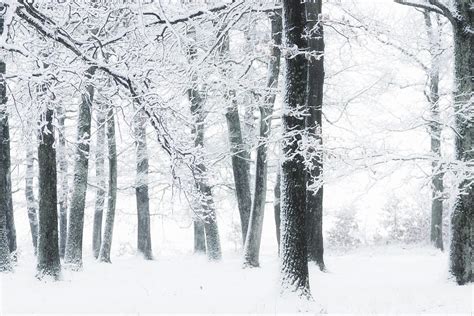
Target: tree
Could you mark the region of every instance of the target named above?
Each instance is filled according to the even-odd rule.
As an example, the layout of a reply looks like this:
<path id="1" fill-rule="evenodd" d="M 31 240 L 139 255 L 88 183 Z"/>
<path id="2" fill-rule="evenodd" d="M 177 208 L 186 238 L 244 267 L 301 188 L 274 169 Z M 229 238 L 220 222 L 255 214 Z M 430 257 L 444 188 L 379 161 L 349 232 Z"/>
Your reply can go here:
<path id="1" fill-rule="evenodd" d="M 54 140 L 53 119 L 54 111 L 51 109 L 46 109 L 43 120 L 47 123 L 41 128 L 40 135 L 40 143 L 38 149 L 39 181 L 39 226 L 37 258 L 37 276 L 40 280 L 46 277 L 51 277 L 55 280 L 59 279 L 61 270 L 58 241 L 57 196 L 56 157 L 56 151 L 54 147 Z"/>
<path id="2" fill-rule="evenodd" d="M 114 109 L 110 105 L 107 117 L 107 138 L 108 150 L 109 174 L 107 204 L 107 210 L 103 237 L 99 255 L 99 261 L 109 263 L 111 262 L 110 257 L 112 242 L 116 203 L 117 187 L 117 154 L 116 149 L 115 128 Z"/>
<path id="3" fill-rule="evenodd" d="M 265 205 L 267 186 L 267 148 L 269 136 L 271 129 L 271 118 L 275 101 L 276 95 L 275 89 L 277 89 L 280 66 L 280 51 L 282 32 L 282 27 L 281 12 L 276 12 L 271 14 L 270 18 L 271 24 L 272 50 L 268 65 L 267 86 L 268 91 L 265 96 L 263 105 L 259 106 L 260 116 L 259 143 L 257 149 L 255 181 L 253 201 L 248 231 L 246 236 L 244 250 L 244 266 L 259 267 L 259 255 Z"/>
<path id="4" fill-rule="evenodd" d="M 322 147 L 322 112 L 323 98 L 324 76 L 324 43 L 323 26 L 320 16 L 322 13 L 322 0 L 310 1 L 306 3 L 306 15 L 308 22 L 308 27 L 310 34 L 308 41 L 309 49 L 312 55 L 308 67 L 308 88 L 307 105 L 309 113 L 306 119 L 306 131 L 310 140 L 314 140 L 315 146 Z M 308 259 L 317 264 L 322 272 L 325 268 L 323 253 L 324 255 L 323 234 L 323 187 L 322 183 L 323 167 L 322 149 L 316 147 L 316 149 L 310 151 L 311 155 L 311 159 L 307 174 L 306 211 L 306 231 L 308 247 Z"/>
<path id="5" fill-rule="evenodd" d="M 89 82 L 87 82 L 82 95 L 82 101 L 79 107 L 77 126 L 77 146 L 75 158 L 73 189 L 69 213 L 67 235 L 65 258 L 65 262 L 72 270 L 79 270 L 82 266 L 82 245 L 83 237 L 84 217 L 85 201 L 87 189 L 88 169 L 91 127 L 91 111 L 94 94 L 94 86 Z M 89 81 L 96 71 L 96 67 L 90 67 L 86 73 L 86 79 Z"/>
<path id="6" fill-rule="evenodd" d="M 34 177 L 34 153 L 33 149 L 29 146 L 27 146 L 26 162 L 25 183 L 25 194 L 28 216 L 33 246 L 36 255 L 37 252 L 38 228 L 37 202 L 34 195 L 33 185 Z"/>
<path id="7" fill-rule="evenodd" d="M 0 162 L 0 168 L 3 168 L 2 176 L 6 178 L 1 180 L 5 187 L 5 203 L 5 226 L 8 242 L 9 251 L 13 253 L 16 249 L 16 233 L 14 221 L 13 207 L 11 185 L 11 180 L 10 167 L 11 163 L 10 152 L 10 132 L 7 108 L 6 104 L 7 100 L 6 93 L 6 85 L 4 77 L 6 70 L 6 64 L 4 60 L 0 60 L 0 72 L 1 76 L 0 89 Z M 0 16 L 0 35 L 4 34 L 4 26 L 5 22 L 3 12 Z M 2 2 L 0 9 L 5 9 L 4 5 Z"/>
<path id="8" fill-rule="evenodd" d="M 234 88 L 225 87 L 224 97 L 226 104 L 227 102 L 225 115 L 226 119 L 232 164 L 232 170 L 234 178 L 235 189 L 241 223 L 242 241 L 244 244 L 247 234 L 252 204 L 252 198 L 250 186 L 250 153 L 246 147 L 243 136 L 238 104 L 236 97 L 236 92 Z M 224 61 L 229 51 L 229 34 L 221 30 L 218 35 L 218 38 L 224 32 L 219 47 L 220 56 Z M 233 75 L 228 65 L 224 63 L 224 67 L 221 71 L 223 78 L 227 78 Z"/>
<path id="9" fill-rule="evenodd" d="M 474 13 L 471 0 L 457 0 L 453 1 L 452 9 L 438 0 L 432 0 L 420 2 L 414 2 L 406 0 L 395 0 L 395 2 L 437 13 L 447 18 L 451 23 L 453 29 L 454 43 L 454 70 L 455 84 L 454 97 L 456 117 L 456 155 L 458 160 L 464 164 L 472 163 L 474 156 L 472 149 L 474 139 L 473 108 L 472 97 L 474 89 L 473 84 L 474 69 L 472 63 L 474 52 Z M 451 219 L 452 237 L 450 251 L 450 269 L 459 285 L 474 281 L 474 275 L 472 267 L 474 260 L 474 185 L 472 181 L 473 175 L 469 168 L 459 185 L 459 194 Z"/>
<path id="10" fill-rule="evenodd" d="M 302 297 L 310 298 L 306 234 L 304 229 L 306 222 L 306 171 L 304 163 L 304 158 L 299 148 L 305 128 L 305 120 L 300 111 L 304 109 L 307 95 L 307 60 L 303 52 L 307 50 L 308 45 L 304 34 L 306 23 L 305 5 L 299 1 L 283 0 L 283 32 L 284 46 L 286 50 L 284 57 L 286 73 L 284 77 L 283 114 L 282 118 L 284 138 L 282 146 L 283 160 L 281 164 L 281 283 L 283 292 L 293 292 Z"/>
<path id="11" fill-rule="evenodd" d="M 67 218 L 68 196 L 69 191 L 68 182 L 68 164 L 65 134 L 65 111 L 62 106 L 58 106 L 56 111 L 58 126 L 57 128 L 58 132 L 57 153 L 58 153 L 57 157 L 59 170 L 59 186 L 58 190 L 59 206 L 59 249 L 61 258 L 64 258 L 66 246 L 67 230 Z"/>
<path id="12" fill-rule="evenodd" d="M 194 185 L 197 191 L 197 204 L 199 205 L 195 211 L 194 228 L 194 251 L 197 253 L 207 252 L 207 255 L 210 260 L 220 260 L 222 256 L 214 203 L 213 199 L 212 190 L 208 182 L 207 173 L 207 167 L 200 156 L 199 160 L 194 162 L 191 167 L 193 175 Z M 188 99 L 191 105 L 191 113 L 193 120 L 192 132 L 194 139 L 194 146 L 199 154 L 204 147 L 205 125 L 204 127 L 206 113 L 204 107 L 205 100 L 199 90 L 197 80 L 198 76 L 194 73 L 192 77 L 192 85 L 188 90 Z M 188 53 L 188 60 L 192 62 L 196 59 L 197 48 L 191 43 Z M 191 38 L 195 38 L 195 29 L 187 31 L 191 34 Z"/>
<path id="13" fill-rule="evenodd" d="M 105 156 L 106 120 L 105 121 L 106 112 L 105 114 L 106 108 L 103 103 L 99 103 L 96 111 L 97 115 L 96 119 L 97 123 L 96 136 L 96 153 L 95 158 L 96 180 L 97 185 L 95 203 L 93 229 L 93 237 L 92 244 L 93 254 L 96 259 L 98 258 L 102 241 L 103 212 L 106 192 Z"/>
<path id="14" fill-rule="evenodd" d="M 145 259 L 150 260 L 153 258 L 152 254 L 151 241 L 150 218 L 148 184 L 148 169 L 149 169 L 146 133 L 146 117 L 142 110 L 139 110 L 135 117 L 134 126 L 136 149 L 136 185 L 135 189 L 136 193 L 138 223 L 137 232 L 137 247 L 138 251 Z"/>
<path id="15" fill-rule="evenodd" d="M 431 59 L 430 68 L 428 71 L 429 91 L 427 94 L 427 98 L 430 104 L 431 121 L 430 124 L 431 151 L 435 158 L 432 163 L 432 173 L 431 180 L 432 190 L 431 213 L 431 232 L 430 237 L 431 241 L 436 248 L 443 250 L 443 234 L 442 230 L 443 208 L 443 198 L 444 186 L 443 182 L 444 172 L 439 161 L 441 156 L 441 138 L 442 126 L 440 123 L 439 97 L 440 65 L 440 59 L 441 49 L 440 44 L 439 31 L 434 28 L 430 11 L 424 10 L 424 19 L 428 38 L 430 46 L 429 49 Z M 439 25 L 439 17 L 437 14 L 434 22 Z"/>

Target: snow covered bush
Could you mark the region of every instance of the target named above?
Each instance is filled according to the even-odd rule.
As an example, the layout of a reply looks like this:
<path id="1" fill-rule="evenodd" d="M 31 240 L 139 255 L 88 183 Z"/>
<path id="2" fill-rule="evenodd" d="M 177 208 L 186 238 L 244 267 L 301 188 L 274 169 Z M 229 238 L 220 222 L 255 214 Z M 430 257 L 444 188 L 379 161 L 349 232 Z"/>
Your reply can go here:
<path id="1" fill-rule="evenodd" d="M 386 243 L 396 242 L 409 243 L 425 242 L 429 240 L 430 224 L 430 215 L 427 207 L 410 205 L 397 197 L 391 196 L 386 203 L 382 211 L 382 218 L 381 223 L 385 232 L 385 239 Z"/>
<path id="2" fill-rule="evenodd" d="M 355 248 L 362 243 L 360 228 L 356 218 L 357 210 L 353 208 L 343 208 L 337 211 L 334 215 L 334 226 L 330 229 L 328 233 L 328 237 L 327 241 L 330 248 L 345 249 L 350 249 Z"/>

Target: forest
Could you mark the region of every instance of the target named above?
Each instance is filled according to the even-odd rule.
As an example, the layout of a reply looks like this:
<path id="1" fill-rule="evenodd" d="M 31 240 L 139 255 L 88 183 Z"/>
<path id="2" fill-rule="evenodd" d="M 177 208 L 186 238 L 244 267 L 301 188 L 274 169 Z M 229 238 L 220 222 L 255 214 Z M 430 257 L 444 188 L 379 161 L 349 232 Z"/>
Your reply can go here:
<path id="1" fill-rule="evenodd" d="M 474 296 L 474 0 L 0 0 L 0 313 L 68 314 L 83 313 L 180 313 L 203 314 L 237 313 L 372 314 L 473 314 Z"/>

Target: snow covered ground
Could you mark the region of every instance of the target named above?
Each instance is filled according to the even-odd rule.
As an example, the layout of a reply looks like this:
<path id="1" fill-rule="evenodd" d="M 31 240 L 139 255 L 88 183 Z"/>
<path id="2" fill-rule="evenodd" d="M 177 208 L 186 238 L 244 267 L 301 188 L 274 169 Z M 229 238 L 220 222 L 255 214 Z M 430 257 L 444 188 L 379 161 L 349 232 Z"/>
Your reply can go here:
<path id="1" fill-rule="evenodd" d="M 1 276 L 1 312 L 6 313 L 80 313 L 84 312 L 105 313 L 237 313 L 318 312 L 321 306 L 329 313 L 361 313 L 365 314 L 402 313 L 473 314 L 473 285 L 459 287 L 449 279 L 446 272 L 447 256 L 427 247 L 392 246 L 387 248 L 365 248 L 342 254 L 330 253 L 326 258 L 329 273 L 322 273 L 314 266 L 310 267 L 311 287 L 316 303 L 312 304 L 295 303 L 291 300 L 281 300 L 278 294 L 278 260 L 271 254 L 262 255 L 262 268 L 241 270 L 240 258 L 235 254 L 226 254 L 222 263 L 209 263 L 205 258 L 188 255 L 163 256 L 149 262 L 130 256 L 116 257 L 111 264 L 102 264 L 87 259 L 82 273 L 63 271 L 63 281 L 54 283 L 41 283 L 34 278 L 34 258 L 23 256 L 19 262 L 15 273 Z"/>

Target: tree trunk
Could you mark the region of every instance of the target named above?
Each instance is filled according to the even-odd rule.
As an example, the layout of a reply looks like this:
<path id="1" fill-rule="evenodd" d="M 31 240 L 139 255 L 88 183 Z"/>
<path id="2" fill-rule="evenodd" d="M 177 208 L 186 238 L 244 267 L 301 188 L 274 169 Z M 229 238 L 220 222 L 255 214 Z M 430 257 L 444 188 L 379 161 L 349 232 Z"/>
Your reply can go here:
<path id="1" fill-rule="evenodd" d="M 57 114 L 58 128 L 57 157 L 59 169 L 59 243 L 60 258 L 64 258 L 66 246 L 67 230 L 67 218 L 68 196 L 69 187 L 68 186 L 68 165 L 66 145 L 65 134 L 65 115 L 63 107 L 58 107 L 56 114 Z"/>
<path id="2" fill-rule="evenodd" d="M 267 144 L 271 128 L 271 119 L 276 95 L 275 90 L 278 85 L 278 80 L 280 65 L 280 53 L 282 26 L 281 15 L 279 11 L 271 16 L 271 28 L 273 44 L 271 58 L 268 67 L 267 88 L 269 93 L 265 96 L 264 105 L 260 107 L 260 119 L 259 142 L 257 153 L 255 178 L 254 195 L 249 226 L 245 242 L 244 251 L 244 266 L 259 267 L 259 255 L 264 214 L 266 198 L 267 184 Z"/>
<path id="3" fill-rule="evenodd" d="M 96 172 L 96 185 L 97 183 L 94 215 L 93 230 L 93 238 L 92 242 L 93 254 L 96 259 L 98 258 L 102 240 L 102 236 L 103 214 L 106 191 L 105 157 L 105 139 L 106 135 L 105 128 L 106 123 L 105 114 L 106 109 L 104 105 L 100 104 L 97 109 L 97 129 L 95 166 Z"/>
<path id="4" fill-rule="evenodd" d="M 195 186 L 200 196 L 199 203 L 199 210 L 196 210 L 196 215 L 194 219 L 194 253 L 200 253 L 206 251 L 209 260 L 220 260 L 222 255 L 216 215 L 214 205 L 211 187 L 207 184 L 207 170 L 204 163 L 196 163 L 192 170 L 194 178 Z M 197 79 L 197 75 L 194 75 L 192 79 L 192 87 L 188 89 L 188 98 L 191 104 L 191 113 L 193 117 L 194 124 L 192 132 L 194 136 L 194 144 L 198 152 L 204 147 L 204 123 L 205 115 L 203 107 L 204 101 L 198 88 Z M 196 48 L 191 46 L 188 53 L 189 60 L 192 61 L 196 59 Z M 195 37 L 195 31 L 191 29 L 187 32 Z"/>
<path id="5" fill-rule="evenodd" d="M 8 244 L 7 223 L 6 219 L 9 206 L 7 196 L 8 196 L 6 168 L 5 169 L 2 164 L 0 168 L 0 272 L 12 271 L 12 269 L 9 246 Z M 5 150 L 3 150 L 5 136 L 3 133 L 3 129 L 0 129 L 0 161 L 4 162 L 5 158 Z M 5 107 L 5 103 L 3 101 L 0 105 L 1 109 L 0 114 L 0 121 L 4 121 L 6 113 L 2 108 Z M 3 79 L 3 75 L 0 84 L 0 93 L 4 91 L 5 87 Z M 4 93 L 0 95 L 0 98 L 5 98 Z"/>
<path id="6" fill-rule="evenodd" d="M 235 99 L 235 91 L 229 91 L 227 98 L 226 98 L 229 103 L 226 114 L 225 114 L 227 125 L 231 156 L 233 174 L 240 218 L 242 231 L 242 242 L 244 242 L 246 237 L 249 224 L 249 219 L 251 210 L 252 200 L 250 185 L 250 167 L 249 163 L 250 159 L 250 154 L 245 147 L 243 139 L 239 114 L 238 105 Z"/>
<path id="7" fill-rule="evenodd" d="M 311 32 L 308 42 L 309 50 L 318 56 L 312 56 L 308 64 L 308 90 L 307 103 L 309 114 L 306 119 L 306 126 L 308 137 L 313 140 L 315 144 L 319 144 L 319 148 L 315 148 L 311 154 L 313 155 L 310 168 L 307 172 L 307 185 L 312 188 L 317 187 L 316 193 L 313 189 L 307 189 L 306 196 L 306 230 L 308 249 L 308 259 L 318 265 L 322 272 L 325 268 L 323 253 L 324 255 L 323 236 L 323 191 L 322 178 L 323 174 L 322 141 L 322 110 L 324 79 L 324 47 L 323 26 L 320 20 L 320 16 L 322 12 L 322 0 L 306 2 L 306 15 L 308 22 L 307 27 Z"/>
<path id="8" fill-rule="evenodd" d="M 430 127 L 431 151 L 433 156 L 432 169 L 432 176 L 431 180 L 432 188 L 431 215 L 431 241 L 436 248 L 443 250 L 442 217 L 443 219 L 443 194 L 444 188 L 443 181 L 444 173 L 440 164 L 441 154 L 441 139 L 442 125 L 440 124 L 439 101 L 439 81 L 440 77 L 439 70 L 439 63 L 440 47 L 439 36 L 436 35 L 437 30 L 433 28 L 431 17 L 429 12 L 425 10 L 424 14 L 425 24 L 430 45 L 431 65 L 428 75 L 429 81 L 429 91 L 428 98 L 430 105 L 431 120 Z"/>
<path id="9" fill-rule="evenodd" d="M 56 152 L 54 146 L 53 110 L 47 108 L 44 118 L 47 124 L 42 128 L 38 150 L 39 178 L 39 226 L 37 264 L 37 278 L 42 279 L 45 277 L 51 277 L 56 280 L 59 279 L 61 270 L 58 242 L 57 184 L 56 163 Z"/>
<path id="10" fill-rule="evenodd" d="M 306 221 L 306 172 L 304 164 L 304 158 L 299 151 L 298 144 L 302 139 L 302 134 L 305 130 L 305 121 L 302 116 L 294 113 L 304 108 L 307 94 L 307 61 L 303 53 L 295 55 L 285 55 L 285 68 L 286 66 L 283 100 L 283 115 L 282 119 L 283 125 L 284 140 L 282 145 L 283 159 L 281 166 L 281 278 L 282 292 L 296 292 L 300 297 L 311 298 L 309 283 L 306 235 L 304 229 Z M 305 8 L 304 3 L 297 1 L 283 0 L 283 34 L 285 47 L 297 47 L 301 50 L 307 50 L 307 42 L 304 36 L 306 21 Z"/>
<path id="11" fill-rule="evenodd" d="M 146 135 L 146 119 L 143 112 L 139 111 L 136 115 L 135 122 L 136 161 L 137 166 L 136 183 L 135 192 L 136 190 L 137 212 L 138 221 L 137 234 L 137 247 L 138 251 L 145 259 L 150 260 L 153 258 L 151 244 L 150 217 L 149 204 L 148 181 L 148 174 L 149 170 L 148 155 Z"/>
<path id="12" fill-rule="evenodd" d="M 108 157 L 109 161 L 109 175 L 107 207 L 107 212 L 105 222 L 104 233 L 101 248 L 100 247 L 99 261 L 109 263 L 111 262 L 110 257 L 112 242 L 115 213 L 116 204 L 117 184 L 117 155 L 116 150 L 115 127 L 114 110 L 112 106 L 111 106 L 108 113 L 107 122 Z"/>
<path id="13" fill-rule="evenodd" d="M 457 134 L 456 143 L 457 158 L 463 162 L 474 161 L 474 131 L 472 102 L 474 69 L 473 65 L 474 55 L 474 36 L 471 31 L 474 27 L 474 11 L 470 0 L 457 0 L 455 8 L 460 17 L 454 25 L 455 82 L 455 98 Z M 474 186 L 471 178 L 463 181 L 460 185 L 460 194 L 452 214 L 451 222 L 452 236 L 450 254 L 450 269 L 458 284 L 465 284 L 474 280 L 473 268 L 474 264 L 474 253 L 473 249 L 474 239 Z"/>
<path id="14" fill-rule="evenodd" d="M 1 78 L 0 87 L 0 168 L 4 168 L 2 174 L 5 178 L 3 180 L 6 187 L 5 204 L 6 210 L 5 215 L 6 227 L 6 232 L 8 241 L 8 245 L 10 253 L 16 252 L 16 233 L 14 220 L 11 185 L 11 180 L 10 167 L 11 163 L 10 150 L 10 140 L 9 129 L 8 114 L 6 104 L 7 99 L 6 94 L 6 85 L 3 77 L 6 72 L 6 65 L 3 60 L 0 60 L 0 74 Z M 1 30 L 3 33 L 3 17 L 0 17 Z"/>
<path id="15" fill-rule="evenodd" d="M 25 191 L 26 203 L 30 228 L 34 250 L 34 253 L 37 254 L 38 228 L 37 202 L 34 195 L 33 183 L 34 181 L 34 154 L 33 150 L 31 146 L 27 145 L 25 181 Z"/>
<path id="16" fill-rule="evenodd" d="M 77 270 L 82 268 L 82 248 L 83 238 L 84 216 L 85 204 L 87 188 L 88 173 L 89 153 L 90 147 L 89 143 L 91 130 L 91 111 L 94 94 L 94 88 L 92 84 L 86 82 L 85 90 L 82 96 L 82 101 L 79 108 L 77 128 L 77 147 L 75 159 L 73 189 L 69 213 L 67 235 L 65 258 L 65 262 L 72 270 Z M 87 71 L 86 76 L 86 80 L 90 80 L 96 71 L 96 67 L 90 67 Z"/>
<path id="17" fill-rule="evenodd" d="M 274 213 L 276 232 L 276 236 L 278 248 L 278 256 L 280 253 L 280 228 L 281 220 L 280 222 L 281 209 L 280 204 L 281 206 L 280 197 L 281 175 L 280 170 L 278 170 L 277 173 L 275 185 L 274 190 Z"/>
<path id="18" fill-rule="evenodd" d="M 236 98 L 236 94 L 235 90 L 226 88 L 224 97 L 227 104 L 226 117 L 227 126 L 231 157 L 235 188 L 241 224 L 242 238 L 242 242 L 244 245 L 247 234 L 252 203 L 252 198 L 250 184 L 250 154 L 244 141 L 238 105 Z M 227 32 L 219 44 L 219 50 L 220 58 L 225 60 L 229 52 L 229 38 Z M 221 74 L 224 78 L 229 78 L 232 74 L 226 67 Z"/>

